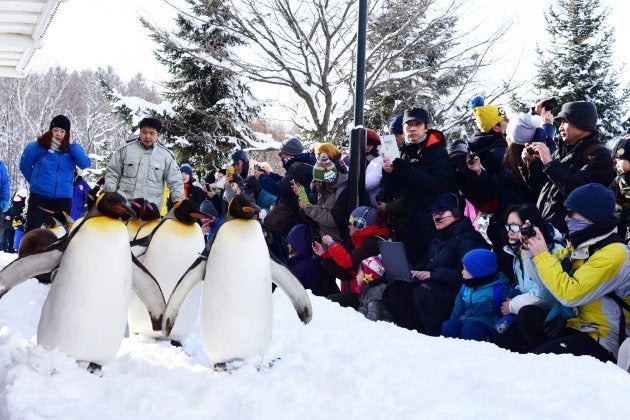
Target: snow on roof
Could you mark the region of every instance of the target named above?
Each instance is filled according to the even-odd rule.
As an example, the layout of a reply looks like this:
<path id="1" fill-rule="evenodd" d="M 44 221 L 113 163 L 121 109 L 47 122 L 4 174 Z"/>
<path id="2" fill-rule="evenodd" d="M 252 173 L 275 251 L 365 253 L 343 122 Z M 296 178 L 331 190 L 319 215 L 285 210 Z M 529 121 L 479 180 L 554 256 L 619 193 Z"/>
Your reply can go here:
<path id="1" fill-rule="evenodd" d="M 43 38 L 60 3 L 67 0 L 13 0 L 9 1 L 0 1 L 0 77 L 22 77 L 26 75 L 25 69 L 30 61 L 36 49 L 43 47 Z"/>

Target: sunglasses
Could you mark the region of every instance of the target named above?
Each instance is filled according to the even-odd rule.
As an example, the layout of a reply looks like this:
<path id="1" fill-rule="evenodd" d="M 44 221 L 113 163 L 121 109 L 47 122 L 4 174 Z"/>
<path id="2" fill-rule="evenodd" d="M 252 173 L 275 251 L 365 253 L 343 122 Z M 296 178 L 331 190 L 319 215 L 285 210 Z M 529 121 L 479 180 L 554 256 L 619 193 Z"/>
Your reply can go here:
<path id="1" fill-rule="evenodd" d="M 434 210 L 436 211 L 431 211 L 431 215 L 434 217 L 442 217 L 447 210 Z"/>
<path id="2" fill-rule="evenodd" d="M 521 231 L 522 226 L 517 224 L 507 224 L 506 223 L 505 228 L 507 232 L 518 233 Z"/>

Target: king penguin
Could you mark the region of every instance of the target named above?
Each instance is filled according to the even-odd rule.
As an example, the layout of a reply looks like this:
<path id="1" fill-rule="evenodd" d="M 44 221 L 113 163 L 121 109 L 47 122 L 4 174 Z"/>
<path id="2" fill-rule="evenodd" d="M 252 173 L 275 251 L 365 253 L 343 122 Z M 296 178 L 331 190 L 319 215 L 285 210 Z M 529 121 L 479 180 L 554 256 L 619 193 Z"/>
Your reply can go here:
<path id="1" fill-rule="evenodd" d="M 200 211 L 197 203 L 187 199 L 175 203 L 173 207 L 152 230 L 150 234 L 132 241 L 132 250 L 156 279 L 167 300 L 178 281 L 190 266 L 204 250 L 205 242 L 204 236 L 200 226 L 196 221 L 201 218 L 209 216 Z M 180 309 L 180 313 L 176 323 L 168 338 L 176 344 L 181 343 L 191 332 L 197 320 L 201 290 L 200 283 L 189 294 Z M 154 331 L 146 307 L 136 296 L 132 295 L 128 316 L 129 332 L 139 334 L 160 339 L 165 338 L 161 331 Z M 146 243 L 146 251 L 138 251 L 142 244 Z"/>
<path id="2" fill-rule="evenodd" d="M 228 211 L 233 218 L 221 225 L 204 251 L 180 280 L 168 301 L 164 319 L 164 330 L 167 335 L 176 321 L 179 307 L 189 292 L 199 281 L 203 280 L 200 316 L 200 325 L 204 350 L 211 364 L 222 364 L 240 360 L 245 361 L 255 356 L 263 357 L 269 346 L 272 335 L 272 280 L 287 293 L 302 322 L 308 323 L 312 317 L 311 303 L 304 288 L 286 267 L 272 260 L 263 235 L 261 224 L 253 218 L 256 212 L 255 207 L 241 195 L 236 195 L 229 204 Z"/>
<path id="3" fill-rule="evenodd" d="M 101 196 L 96 204 L 66 238 L 55 242 L 43 250 L 17 259 L 0 271 L 0 297 L 17 284 L 37 274 L 55 271 L 52 284 L 43 306 L 38 326 L 37 343 L 48 348 L 56 348 L 79 361 L 85 361 L 100 365 L 114 358 L 118 350 L 125 331 L 128 304 L 134 276 L 133 290 L 142 297 L 152 315 L 155 328 L 161 327 L 161 319 L 165 306 L 164 298 L 156 281 L 131 253 L 126 228 L 120 218 L 133 217 L 133 211 L 127 206 L 125 198 L 117 193 L 110 192 Z M 98 267 L 93 264 L 95 256 L 101 258 Z"/>
<path id="4" fill-rule="evenodd" d="M 135 198 L 130 201 L 130 206 L 136 214 L 136 218 L 128 221 L 126 224 L 130 241 L 140 239 L 150 234 L 153 229 L 157 226 L 160 220 L 160 209 L 154 204 L 143 198 Z"/>

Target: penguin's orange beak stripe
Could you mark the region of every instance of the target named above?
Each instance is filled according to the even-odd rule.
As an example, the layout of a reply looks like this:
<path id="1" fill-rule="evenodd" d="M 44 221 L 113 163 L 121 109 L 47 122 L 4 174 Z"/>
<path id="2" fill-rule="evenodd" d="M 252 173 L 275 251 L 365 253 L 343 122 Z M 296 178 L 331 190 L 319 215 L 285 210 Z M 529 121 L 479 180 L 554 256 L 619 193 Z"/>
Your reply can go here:
<path id="1" fill-rule="evenodd" d="M 253 212 L 255 211 L 253 207 L 247 206 L 243 207 L 242 206 L 242 210 L 247 213 Z"/>

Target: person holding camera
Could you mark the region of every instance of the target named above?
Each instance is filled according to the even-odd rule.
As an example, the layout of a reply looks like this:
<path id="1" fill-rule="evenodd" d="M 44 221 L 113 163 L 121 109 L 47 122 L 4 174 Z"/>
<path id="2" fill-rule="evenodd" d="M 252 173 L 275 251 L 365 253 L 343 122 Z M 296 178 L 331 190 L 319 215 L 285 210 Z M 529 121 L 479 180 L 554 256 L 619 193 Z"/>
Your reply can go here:
<path id="1" fill-rule="evenodd" d="M 534 228 L 536 234 L 524 240 L 532 255 L 531 260 L 535 267 L 541 282 L 562 304 L 575 310 L 574 317 L 562 322 L 556 336 L 535 350 L 539 354 L 548 353 L 582 355 L 590 355 L 604 362 L 615 361 L 620 343 L 627 334 L 630 320 L 630 313 L 621 309 L 630 299 L 630 267 L 627 263 L 630 252 L 616 232 L 615 197 L 612 191 L 599 183 L 590 183 L 573 189 L 562 205 L 566 210 L 566 224 L 568 231 L 566 248 L 552 255 L 549 251 L 545 238 L 539 228 Z"/>
<path id="2" fill-rule="evenodd" d="M 548 290 L 537 279 L 537 271 L 527 258 L 528 247 L 525 241 L 531 236 L 536 235 L 534 227 L 539 228 L 548 246 L 549 252 L 553 254 L 564 248 L 560 245 L 561 235 L 552 225 L 543 221 L 539 211 L 534 203 L 529 203 L 524 205 L 508 207 L 505 223 L 505 230 L 508 241 L 503 250 L 505 254 L 511 257 L 514 276 L 518 295 L 503 302 L 501 313 L 505 316 L 512 316 L 516 324 L 502 331 L 497 337 L 496 344 L 500 347 L 519 352 L 533 351 L 548 339 L 544 331 L 546 319 L 550 311 L 558 302 Z"/>
<path id="3" fill-rule="evenodd" d="M 589 183 L 599 183 L 605 186 L 609 186 L 615 177 L 612 159 L 609 152 L 600 140 L 600 135 L 596 128 L 598 117 L 595 105 L 587 101 L 577 101 L 563 104 L 562 108 L 555 120 L 560 121 L 559 131 L 562 141 L 556 151 L 552 152 L 545 142 L 534 141 L 522 152 L 521 157 L 524 163 L 529 169 L 525 179 L 529 184 L 532 178 L 541 174 L 546 177 L 546 181 L 538 197 L 537 206 L 541 211 L 543 219 L 549 222 L 563 233 L 567 233 L 567 226 L 564 219 L 565 214 L 563 206 L 564 199 L 575 189 Z M 540 160 L 543 166 L 538 170 L 531 164 L 536 160 Z"/>

